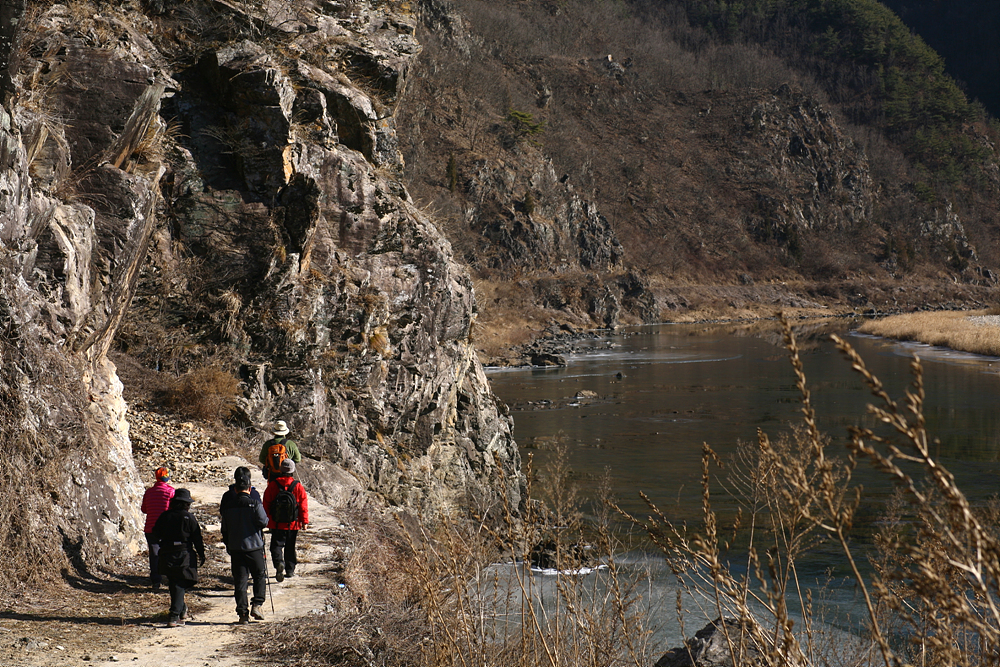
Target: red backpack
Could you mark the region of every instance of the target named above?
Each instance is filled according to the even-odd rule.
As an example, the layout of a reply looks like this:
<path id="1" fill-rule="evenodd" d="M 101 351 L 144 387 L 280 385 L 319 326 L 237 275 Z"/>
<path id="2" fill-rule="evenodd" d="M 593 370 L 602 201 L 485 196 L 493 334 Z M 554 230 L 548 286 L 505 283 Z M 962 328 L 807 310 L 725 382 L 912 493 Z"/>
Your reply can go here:
<path id="1" fill-rule="evenodd" d="M 268 448 L 267 455 L 267 465 L 269 472 L 281 474 L 281 464 L 288 456 L 287 450 L 284 443 L 288 441 L 286 438 L 280 437 L 275 439 L 273 444 Z"/>

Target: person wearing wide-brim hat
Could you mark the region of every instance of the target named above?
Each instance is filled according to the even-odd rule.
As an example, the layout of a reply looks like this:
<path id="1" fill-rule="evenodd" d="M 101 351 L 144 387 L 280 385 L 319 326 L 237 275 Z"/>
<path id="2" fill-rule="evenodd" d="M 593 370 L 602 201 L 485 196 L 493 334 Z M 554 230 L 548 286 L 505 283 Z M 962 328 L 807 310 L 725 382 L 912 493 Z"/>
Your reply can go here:
<path id="1" fill-rule="evenodd" d="M 276 445 L 280 445 L 284 447 L 285 456 L 297 464 L 301 462 L 301 454 L 295 442 L 288 438 L 289 429 L 285 421 L 280 420 L 275 422 L 272 431 L 274 437 L 266 441 L 262 446 L 259 457 L 264 478 L 269 479 L 280 472 L 280 460 L 275 461 L 272 466 L 268 464 L 271 459 L 271 448 Z"/>
<path id="2" fill-rule="evenodd" d="M 187 489 L 182 488 L 176 490 L 168 508 L 155 523 L 153 533 L 160 544 L 159 571 L 168 578 L 171 602 L 167 627 L 183 626 L 188 615 L 184 597 L 186 590 L 196 584 L 198 580 L 197 568 L 205 563 L 205 550 L 200 525 L 189 509 L 194 500 Z"/>

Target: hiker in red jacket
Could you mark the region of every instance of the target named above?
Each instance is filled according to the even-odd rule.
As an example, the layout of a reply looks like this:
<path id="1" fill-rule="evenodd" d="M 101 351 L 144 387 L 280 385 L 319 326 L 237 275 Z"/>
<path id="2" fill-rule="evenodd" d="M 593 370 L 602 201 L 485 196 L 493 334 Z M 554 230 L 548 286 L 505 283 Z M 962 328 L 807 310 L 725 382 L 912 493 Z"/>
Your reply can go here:
<path id="1" fill-rule="evenodd" d="M 269 520 L 268 525 L 272 535 L 270 549 L 276 573 L 276 579 L 279 583 L 286 577 L 293 577 L 297 562 L 296 551 L 297 530 L 305 529 L 309 521 L 307 495 L 305 490 L 299 482 L 293 479 L 295 464 L 290 458 L 282 461 L 280 473 L 269 481 L 264 494 L 263 503 Z"/>
<path id="2" fill-rule="evenodd" d="M 169 470 L 164 467 L 158 467 L 155 472 L 155 483 L 145 491 L 141 505 L 141 511 L 146 515 L 144 531 L 148 547 L 150 572 L 150 577 L 153 591 L 159 591 L 162 579 L 158 567 L 158 558 L 160 546 L 153 534 L 153 528 L 160 515 L 167 510 L 171 499 L 175 493 L 175 489 L 169 484 L 170 478 Z"/>

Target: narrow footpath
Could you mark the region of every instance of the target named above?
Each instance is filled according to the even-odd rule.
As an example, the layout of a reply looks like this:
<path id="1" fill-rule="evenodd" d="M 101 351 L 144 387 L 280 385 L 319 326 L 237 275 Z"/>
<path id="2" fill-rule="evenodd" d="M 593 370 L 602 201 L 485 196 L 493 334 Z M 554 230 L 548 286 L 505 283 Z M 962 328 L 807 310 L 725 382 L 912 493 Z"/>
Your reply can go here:
<path id="1" fill-rule="evenodd" d="M 334 531 L 339 522 L 328 508 L 309 497 L 310 527 L 299 532 L 298 545 L 299 563 L 294 577 L 276 583 L 268 552 L 269 599 L 264 606 L 265 621 L 255 621 L 248 626 L 238 626 L 231 577 L 203 577 L 199 586 L 188 594 L 186 599 L 191 610 L 191 617 L 182 628 L 166 628 L 164 618 L 145 624 L 153 630 L 134 644 L 119 650 L 107 660 L 86 663 L 103 667 L 119 666 L 123 663 L 140 667 L 161 667 L 245 666 L 250 660 L 236 648 L 244 632 L 252 632 L 257 625 L 284 621 L 305 614 L 318 612 L 326 606 L 331 592 L 331 579 L 324 574 L 330 563 Z M 175 485 L 189 489 L 194 499 L 192 510 L 201 522 L 206 546 L 207 569 L 215 570 L 220 563 L 228 570 L 229 559 L 219 538 L 218 506 L 227 487 L 210 483 L 186 483 Z M 241 464 L 253 470 L 253 484 L 262 494 L 266 484 L 257 466 L 236 457 L 226 457 L 205 464 L 216 469 L 229 469 L 230 475 Z M 169 596 L 165 591 L 162 595 L 164 612 L 169 605 Z M 215 516 L 214 523 L 207 520 L 208 516 Z M 269 546 L 270 536 L 264 532 Z"/>

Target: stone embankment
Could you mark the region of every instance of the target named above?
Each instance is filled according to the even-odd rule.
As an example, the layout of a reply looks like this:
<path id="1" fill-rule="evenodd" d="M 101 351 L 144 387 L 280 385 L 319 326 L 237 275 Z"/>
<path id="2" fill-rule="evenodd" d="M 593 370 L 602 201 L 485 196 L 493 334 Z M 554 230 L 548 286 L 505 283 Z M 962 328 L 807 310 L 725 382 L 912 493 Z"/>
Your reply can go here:
<path id="1" fill-rule="evenodd" d="M 191 421 L 184 421 L 154 412 L 140 409 L 132 409 L 129 414 L 130 434 L 136 466 L 144 480 L 148 479 L 153 471 L 162 465 L 170 469 L 174 486 L 192 483 L 223 485 L 228 486 L 232 479 L 232 470 L 228 463 L 215 462 L 230 453 L 215 441 L 202 426 Z"/>

